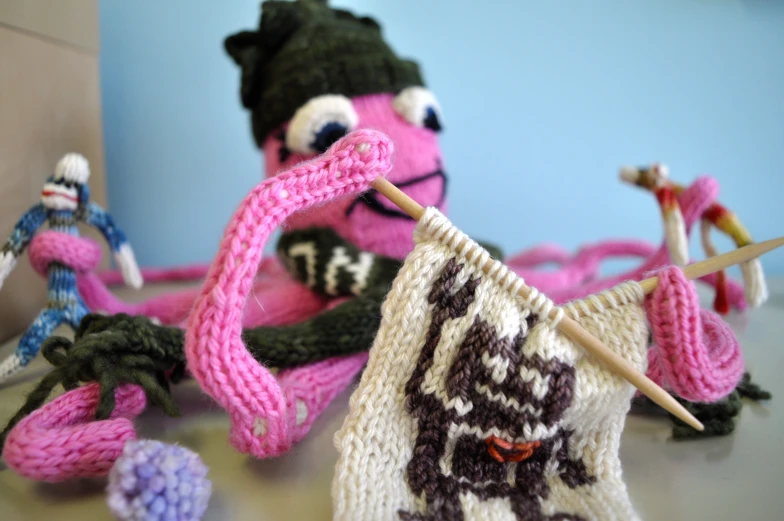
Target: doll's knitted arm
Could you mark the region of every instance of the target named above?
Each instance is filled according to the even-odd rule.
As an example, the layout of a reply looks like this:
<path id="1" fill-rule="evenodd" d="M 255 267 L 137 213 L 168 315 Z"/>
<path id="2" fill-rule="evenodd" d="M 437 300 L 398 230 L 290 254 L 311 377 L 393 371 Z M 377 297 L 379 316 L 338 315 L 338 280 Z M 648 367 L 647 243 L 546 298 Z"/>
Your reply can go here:
<path id="1" fill-rule="evenodd" d="M 38 203 L 27 211 L 19 220 L 16 224 L 10 236 L 0 250 L 0 287 L 13 269 L 18 258 L 31 241 L 39 229 L 47 219 L 47 212 L 43 204 Z"/>
<path id="2" fill-rule="evenodd" d="M 143 279 L 131 247 L 124 232 L 116 225 L 110 214 L 96 203 L 90 202 L 85 205 L 84 222 L 96 228 L 103 234 L 113 253 L 116 262 L 121 272 L 126 285 L 138 289 L 143 285 Z"/>

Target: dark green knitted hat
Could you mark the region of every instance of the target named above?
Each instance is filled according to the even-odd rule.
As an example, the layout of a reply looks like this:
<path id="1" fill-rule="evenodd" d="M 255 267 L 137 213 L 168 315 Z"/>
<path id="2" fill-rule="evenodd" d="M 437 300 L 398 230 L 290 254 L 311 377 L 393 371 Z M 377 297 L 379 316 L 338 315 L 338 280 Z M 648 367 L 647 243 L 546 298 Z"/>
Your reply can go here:
<path id="1" fill-rule="evenodd" d="M 379 23 L 368 17 L 358 17 L 347 11 L 328 7 L 326 0 L 301 0 L 297 1 L 264 1 L 258 31 L 243 31 L 230 36 L 224 41 L 226 51 L 242 69 L 241 90 L 242 105 L 251 110 L 254 137 L 259 147 L 273 129 L 293 116 L 295 110 L 313 97 L 325 94 L 341 94 L 348 97 L 387 92 L 396 93 L 408 86 L 424 86 L 418 66 L 415 62 L 398 58 L 383 39 Z"/>

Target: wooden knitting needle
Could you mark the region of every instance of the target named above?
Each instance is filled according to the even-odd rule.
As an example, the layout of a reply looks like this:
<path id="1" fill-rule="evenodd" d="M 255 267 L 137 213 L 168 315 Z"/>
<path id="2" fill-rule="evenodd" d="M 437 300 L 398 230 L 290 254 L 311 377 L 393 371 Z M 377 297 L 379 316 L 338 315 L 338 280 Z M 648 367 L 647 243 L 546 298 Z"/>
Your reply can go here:
<path id="1" fill-rule="evenodd" d="M 633 366 L 625 359 L 607 347 L 583 328 L 573 319 L 564 315 L 558 324 L 558 329 L 571 338 L 604 364 L 610 369 L 625 379 L 653 401 L 698 431 L 704 431 L 704 426 L 668 393 Z M 378 178 L 370 184 L 376 190 L 417 221 L 423 216 L 425 209 L 415 201 L 384 178 Z M 522 298 L 527 299 L 531 291 L 528 286 L 522 285 L 518 293 Z M 491 269 L 495 261 L 489 259 L 481 269 L 486 273 Z M 550 318 L 557 318 L 558 310 L 554 308 L 550 313 Z"/>
<path id="2" fill-rule="evenodd" d="M 688 265 L 682 270 L 687 279 L 693 280 L 738 264 L 752 260 L 768 252 L 778 248 L 784 246 L 784 236 L 762 242 L 754 243 L 728 252 L 723 254 L 714 256 L 702 261 Z M 645 294 L 650 294 L 658 285 L 659 277 L 652 277 L 639 282 Z M 611 304 L 603 294 L 596 295 L 605 306 Z M 582 316 L 582 311 L 577 312 Z"/>
<path id="3" fill-rule="evenodd" d="M 766 253 L 784 245 L 784 237 L 780 237 L 762 242 L 754 243 L 728 252 L 723 254 L 714 256 L 702 261 L 686 266 L 683 271 L 687 278 L 691 280 L 722 270 L 734 265 L 743 263 L 754 259 Z M 658 285 L 658 277 L 652 277 L 639 282 L 646 294 L 651 293 Z"/>

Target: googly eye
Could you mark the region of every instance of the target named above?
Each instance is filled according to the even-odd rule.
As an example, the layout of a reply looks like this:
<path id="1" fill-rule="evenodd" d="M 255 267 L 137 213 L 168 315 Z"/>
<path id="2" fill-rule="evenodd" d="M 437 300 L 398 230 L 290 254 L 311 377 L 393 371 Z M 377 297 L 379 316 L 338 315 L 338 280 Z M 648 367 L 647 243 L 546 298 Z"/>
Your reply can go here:
<path id="1" fill-rule="evenodd" d="M 339 95 L 323 95 L 312 99 L 298 109 L 292 119 L 286 132 L 285 141 L 286 147 L 293 152 L 305 155 L 312 155 L 326 151 L 333 143 L 355 128 L 358 123 L 358 116 L 351 102 L 347 97 Z"/>
<path id="2" fill-rule="evenodd" d="M 394 109 L 407 121 L 413 125 L 425 128 L 438 132 L 442 129 L 441 120 L 441 111 L 440 106 L 434 95 L 429 90 L 419 86 L 413 86 L 404 89 L 394 98 L 393 105 Z"/>

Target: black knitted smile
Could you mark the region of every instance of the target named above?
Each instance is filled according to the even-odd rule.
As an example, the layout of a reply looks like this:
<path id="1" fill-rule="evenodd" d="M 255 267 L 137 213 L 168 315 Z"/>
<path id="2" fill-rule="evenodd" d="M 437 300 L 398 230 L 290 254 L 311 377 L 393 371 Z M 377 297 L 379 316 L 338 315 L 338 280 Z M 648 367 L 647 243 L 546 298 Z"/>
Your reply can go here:
<path id="1" fill-rule="evenodd" d="M 346 216 L 351 214 L 358 204 L 362 204 L 372 211 L 385 217 L 398 218 L 414 221 L 412 217 L 397 208 L 389 208 L 382 204 L 379 199 L 379 195 L 376 190 L 373 189 L 359 194 L 345 212 Z M 402 190 L 406 187 L 421 183 L 435 177 L 440 177 L 442 180 L 442 189 L 439 199 L 434 205 L 440 207 L 445 199 L 447 179 L 443 170 L 439 167 L 436 171 L 395 184 L 396 187 Z"/>

